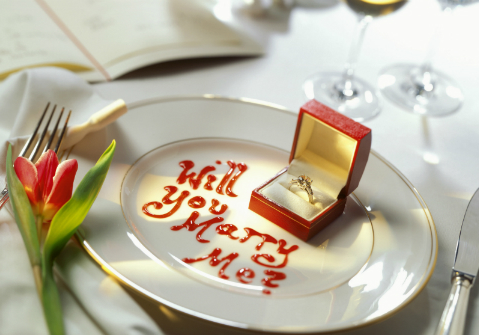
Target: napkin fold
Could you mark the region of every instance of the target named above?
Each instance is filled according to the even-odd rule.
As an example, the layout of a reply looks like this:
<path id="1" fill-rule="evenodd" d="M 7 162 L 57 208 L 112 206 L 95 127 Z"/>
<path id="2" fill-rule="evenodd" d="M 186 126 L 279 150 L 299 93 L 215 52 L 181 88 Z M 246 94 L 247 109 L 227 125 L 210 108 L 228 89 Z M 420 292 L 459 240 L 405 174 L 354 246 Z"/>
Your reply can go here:
<path id="1" fill-rule="evenodd" d="M 106 100 L 96 93 L 93 87 L 85 82 L 73 73 L 59 68 L 47 67 L 27 70 L 14 74 L 0 84 L 0 188 L 4 187 L 6 150 L 10 142 L 14 147 L 14 157 L 18 154 L 37 123 L 40 115 L 48 102 L 73 111 L 69 124 L 74 130 L 65 141 L 70 146 L 83 137 L 78 135 L 78 131 L 83 135 L 92 129 L 96 130 L 107 125 L 127 109 L 121 110 L 121 102 Z M 66 334 L 163 334 L 156 324 L 136 303 L 113 278 L 109 277 L 76 243 L 69 243 L 57 260 L 56 269 L 60 282 L 59 286 L 62 303 Z M 40 302 L 38 298 L 31 269 L 22 238 L 13 219 L 5 208 L 0 211 L 0 334 L 48 334 Z M 91 117 L 100 110 L 108 110 L 108 105 L 118 109 L 99 118 Z"/>

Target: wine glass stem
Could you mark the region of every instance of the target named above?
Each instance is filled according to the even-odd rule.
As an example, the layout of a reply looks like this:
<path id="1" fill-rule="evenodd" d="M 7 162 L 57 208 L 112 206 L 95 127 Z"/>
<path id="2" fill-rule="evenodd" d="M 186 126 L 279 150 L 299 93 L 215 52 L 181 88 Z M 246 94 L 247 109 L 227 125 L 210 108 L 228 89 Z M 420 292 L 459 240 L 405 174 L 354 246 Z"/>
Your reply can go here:
<path id="1" fill-rule="evenodd" d="M 348 59 L 345 65 L 344 78 L 344 90 L 352 91 L 353 89 L 352 84 L 360 51 L 363 41 L 366 29 L 371 21 L 372 21 L 372 17 L 368 15 L 358 15 L 358 21 L 349 54 Z"/>
<path id="2" fill-rule="evenodd" d="M 432 37 L 426 57 L 420 69 L 422 86 L 429 86 L 429 89 L 425 89 L 428 91 L 432 91 L 434 85 L 433 72 L 433 66 L 432 68 L 433 59 L 437 53 L 441 38 L 447 28 L 449 22 L 451 18 L 453 9 L 454 9 L 455 5 L 450 5 L 448 6 L 444 5 L 442 9 L 441 17 L 435 28 L 433 37 Z"/>

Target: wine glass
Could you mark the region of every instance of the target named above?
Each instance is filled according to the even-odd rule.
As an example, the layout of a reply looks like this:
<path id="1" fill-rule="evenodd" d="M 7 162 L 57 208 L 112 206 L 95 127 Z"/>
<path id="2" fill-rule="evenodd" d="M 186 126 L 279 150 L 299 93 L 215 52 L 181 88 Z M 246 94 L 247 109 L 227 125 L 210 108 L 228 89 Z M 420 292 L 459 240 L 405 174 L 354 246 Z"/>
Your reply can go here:
<path id="1" fill-rule="evenodd" d="M 432 39 L 426 59 L 422 65 L 400 64 L 392 66 L 381 71 L 378 80 L 378 85 L 382 93 L 385 97 L 408 111 L 425 116 L 444 116 L 455 112 L 462 106 L 463 98 L 463 93 L 459 86 L 454 80 L 443 73 L 436 70 L 432 67 L 432 58 L 435 53 L 439 39 L 444 29 L 446 29 L 446 22 L 451 16 L 453 10 L 456 6 L 474 2 L 476 0 L 438 0 L 442 8 L 442 19 L 436 30 L 435 35 Z"/>
<path id="2" fill-rule="evenodd" d="M 357 121 L 361 122 L 376 116 L 380 111 L 380 103 L 373 86 L 361 79 L 355 76 L 355 70 L 360 50 L 366 29 L 374 17 L 381 16 L 391 13 L 403 6 L 407 0 L 345 0 L 348 6 L 357 14 L 358 22 L 355 34 L 347 61 L 343 72 L 322 72 L 314 74 L 308 78 L 303 85 L 303 89 L 305 94 L 308 99 L 315 99 Z"/>

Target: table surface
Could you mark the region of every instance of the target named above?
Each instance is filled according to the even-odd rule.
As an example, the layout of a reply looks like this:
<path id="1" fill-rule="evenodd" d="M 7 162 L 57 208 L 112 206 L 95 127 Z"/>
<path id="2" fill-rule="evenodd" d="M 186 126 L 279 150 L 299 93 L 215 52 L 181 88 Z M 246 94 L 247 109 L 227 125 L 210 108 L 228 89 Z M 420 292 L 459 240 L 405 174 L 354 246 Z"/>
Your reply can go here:
<path id="1" fill-rule="evenodd" d="M 364 123 L 373 130 L 373 148 L 401 171 L 412 183 L 423 197 L 431 212 L 437 228 L 439 248 L 436 268 L 426 288 L 405 308 L 383 322 L 347 334 L 433 334 L 449 293 L 451 268 L 457 239 L 468 202 L 479 184 L 479 138 L 476 134 L 479 127 L 479 96 L 475 91 L 479 86 L 479 63 L 477 57 L 479 46 L 475 41 L 478 22 L 473 17 L 479 13 L 479 5 L 470 5 L 456 9 L 441 39 L 433 64 L 438 69 L 454 78 L 462 87 L 465 98 L 462 108 L 453 115 L 437 118 L 426 118 L 404 111 L 381 97 L 382 111 L 377 117 Z M 263 17 L 250 17 L 226 0 L 217 9 L 222 18 L 235 20 L 250 35 L 265 47 L 265 55 L 258 57 L 238 57 L 185 60 L 158 64 L 135 71 L 112 82 L 95 84 L 98 91 L 106 98 L 123 98 L 128 104 L 140 100 L 162 96 L 211 94 L 232 97 L 245 97 L 275 103 L 296 112 L 306 100 L 301 88 L 305 78 L 317 71 L 341 71 L 346 60 L 356 21 L 355 15 L 342 3 L 333 0 L 297 1 L 290 11 L 271 12 Z M 377 82 L 378 73 L 387 66 L 399 63 L 421 63 L 425 58 L 441 8 L 436 0 L 414 0 L 397 12 L 373 21 L 366 34 L 358 65 L 357 75 L 373 84 Z M 193 327 L 202 333 L 219 334 L 242 334 L 246 331 L 226 328 L 181 314 L 135 297 L 166 333 L 187 334 Z M 474 286 L 471 292 L 465 334 L 478 334 L 479 328 L 479 286 Z"/>

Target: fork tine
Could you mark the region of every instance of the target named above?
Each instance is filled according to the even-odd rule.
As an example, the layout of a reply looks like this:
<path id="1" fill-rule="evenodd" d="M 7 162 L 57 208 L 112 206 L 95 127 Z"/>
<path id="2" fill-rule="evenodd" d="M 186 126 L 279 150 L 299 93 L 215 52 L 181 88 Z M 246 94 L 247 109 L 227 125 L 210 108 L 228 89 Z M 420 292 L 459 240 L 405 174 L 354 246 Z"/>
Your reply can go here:
<path id="1" fill-rule="evenodd" d="M 42 153 L 44 153 L 49 149 L 51 144 L 52 144 L 53 140 L 58 129 L 58 126 L 62 117 L 65 108 L 63 107 L 58 118 L 53 130 L 52 131 L 47 144 L 46 145 Z"/>
<path id="2" fill-rule="evenodd" d="M 59 138 L 54 150 L 54 151 L 57 155 L 60 148 L 64 138 L 64 136 L 66 132 L 67 127 L 72 111 L 70 110 L 65 121 L 65 123 L 61 132 L 59 136 Z"/>
<path id="3" fill-rule="evenodd" d="M 45 116 L 50 105 L 50 102 L 48 102 L 42 115 L 35 128 L 33 133 L 21 151 L 19 155 L 19 156 L 24 157 L 26 153 L 31 145 L 34 139 L 43 120 L 44 116 Z"/>
<path id="4" fill-rule="evenodd" d="M 40 137 L 37 142 L 29 159 L 34 164 L 33 158 L 34 159 L 48 130 L 49 125 L 51 121 L 56 108 L 56 105 L 55 105 L 46 124 Z M 48 110 L 50 105 L 49 101 L 33 133 L 22 150 L 20 154 L 23 158 L 31 145 Z M 70 110 L 68 114 L 54 150 L 57 155 L 60 148 L 67 129 L 68 124 L 72 111 Z M 48 150 L 58 129 L 59 123 L 63 115 L 64 109 L 63 107 L 60 114 L 57 120 L 44 151 Z M 5 188 L 0 193 L 0 210 L 4 205 L 9 199 L 8 189 L 6 185 Z"/>
<path id="5" fill-rule="evenodd" d="M 29 158 L 30 161 L 34 163 L 34 159 L 39 150 L 45 136 L 48 130 L 48 128 L 56 108 L 56 105 L 54 105 L 53 109 L 47 122 L 45 126 L 44 127 L 43 131 L 38 140 Z"/>

